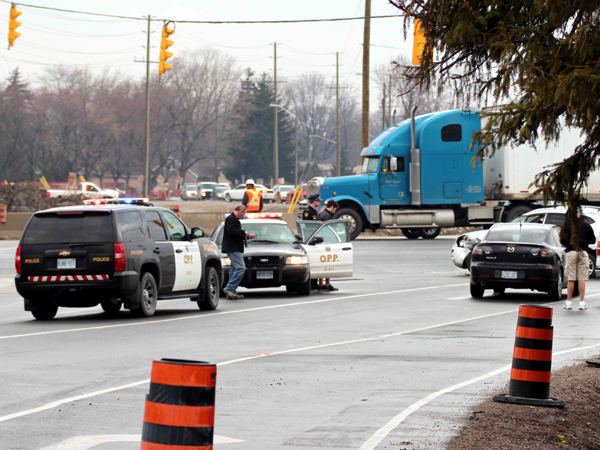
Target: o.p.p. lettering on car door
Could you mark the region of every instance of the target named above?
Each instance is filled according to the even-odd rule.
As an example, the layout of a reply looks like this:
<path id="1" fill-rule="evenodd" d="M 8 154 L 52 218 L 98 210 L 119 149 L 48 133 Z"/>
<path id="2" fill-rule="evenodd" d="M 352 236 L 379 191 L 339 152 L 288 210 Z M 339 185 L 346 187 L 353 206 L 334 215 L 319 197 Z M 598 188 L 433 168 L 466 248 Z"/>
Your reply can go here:
<path id="1" fill-rule="evenodd" d="M 337 262 L 338 260 L 338 255 L 336 254 L 330 254 L 326 255 L 321 255 L 320 257 L 320 261 L 324 263 L 333 262 Z"/>

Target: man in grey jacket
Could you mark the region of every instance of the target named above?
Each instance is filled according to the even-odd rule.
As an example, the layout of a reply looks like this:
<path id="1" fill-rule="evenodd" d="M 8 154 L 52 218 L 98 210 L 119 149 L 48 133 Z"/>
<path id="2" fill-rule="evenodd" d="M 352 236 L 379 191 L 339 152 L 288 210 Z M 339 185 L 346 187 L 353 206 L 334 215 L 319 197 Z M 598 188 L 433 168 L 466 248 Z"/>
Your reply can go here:
<path id="1" fill-rule="evenodd" d="M 317 218 L 316 220 L 325 222 L 333 219 L 333 216 L 339 207 L 339 204 L 334 200 L 332 199 L 327 201 L 325 208 L 317 214 Z M 339 289 L 332 286 L 330 282 L 330 278 L 325 279 L 324 280 L 319 280 L 319 289 L 329 291 L 338 291 Z"/>

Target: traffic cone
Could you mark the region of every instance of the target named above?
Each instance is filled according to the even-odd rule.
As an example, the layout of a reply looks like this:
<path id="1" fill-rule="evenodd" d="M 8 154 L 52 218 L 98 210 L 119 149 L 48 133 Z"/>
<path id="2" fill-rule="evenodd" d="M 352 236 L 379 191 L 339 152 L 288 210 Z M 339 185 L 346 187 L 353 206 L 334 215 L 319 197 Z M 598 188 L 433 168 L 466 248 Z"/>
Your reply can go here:
<path id="1" fill-rule="evenodd" d="M 520 305 L 516 333 L 509 390 L 509 394 L 500 395 L 493 397 L 493 401 L 517 404 L 556 407 L 565 407 L 564 402 L 557 399 L 549 398 L 550 386 L 553 337 L 552 315 L 553 311 L 552 307 L 533 305 Z"/>
<path id="2" fill-rule="evenodd" d="M 180 210 L 179 205 L 171 205 L 169 208 L 175 215 L 180 216 Z"/>
<path id="3" fill-rule="evenodd" d="M 278 192 L 276 194 L 276 203 L 281 203 L 281 194 L 282 193 Z"/>
<path id="4" fill-rule="evenodd" d="M 146 401 L 141 443 L 141 450 L 167 450 L 174 449 L 197 450 L 212 450 L 214 433 L 214 413 L 216 382 L 216 365 L 204 362 L 172 359 L 163 359 L 159 361 L 153 361 L 150 388 Z"/>
<path id="5" fill-rule="evenodd" d="M 0 223 L 6 223 L 6 205 L 0 205 Z"/>

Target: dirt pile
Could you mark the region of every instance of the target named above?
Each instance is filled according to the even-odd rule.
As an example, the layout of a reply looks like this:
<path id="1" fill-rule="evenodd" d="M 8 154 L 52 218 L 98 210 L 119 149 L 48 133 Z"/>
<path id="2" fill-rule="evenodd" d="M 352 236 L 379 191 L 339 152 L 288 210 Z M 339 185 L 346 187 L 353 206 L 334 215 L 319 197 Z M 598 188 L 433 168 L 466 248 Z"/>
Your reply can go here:
<path id="1" fill-rule="evenodd" d="M 564 401 L 566 405 L 564 409 L 497 403 L 493 402 L 491 398 L 476 407 L 465 424 L 462 433 L 447 446 L 447 450 L 497 449 L 502 450 L 542 449 L 600 449 L 600 440 L 598 430 L 600 426 L 600 369 L 589 367 L 585 364 L 578 364 L 558 371 L 552 374 L 551 397 Z M 498 393 L 507 393 L 507 388 Z"/>
<path id="2" fill-rule="evenodd" d="M 0 204 L 7 206 L 7 212 L 33 212 L 59 206 L 67 206 L 83 204 L 83 195 L 74 195 L 57 198 L 48 197 L 45 190 L 43 190 L 33 183 L 27 183 L 15 185 L 0 185 Z"/>

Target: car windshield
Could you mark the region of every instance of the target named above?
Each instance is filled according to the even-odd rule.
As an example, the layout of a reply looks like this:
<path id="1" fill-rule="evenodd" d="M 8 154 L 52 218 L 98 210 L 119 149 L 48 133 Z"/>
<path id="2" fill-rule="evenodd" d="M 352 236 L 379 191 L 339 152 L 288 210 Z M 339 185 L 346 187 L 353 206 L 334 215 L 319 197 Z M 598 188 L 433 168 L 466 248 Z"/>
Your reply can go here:
<path id="1" fill-rule="evenodd" d="M 212 189 L 218 184 L 214 183 L 206 182 L 207 183 L 202 183 L 202 189 Z"/>
<path id="2" fill-rule="evenodd" d="M 196 190 L 196 186 L 192 185 L 187 185 L 185 188 L 186 191 L 194 191 Z"/>
<path id="3" fill-rule="evenodd" d="M 256 238 L 248 241 L 249 245 L 254 244 L 260 245 L 265 243 L 265 241 L 269 243 L 276 243 L 291 244 L 297 241 L 290 227 L 285 223 L 271 223 L 247 222 L 242 224 L 242 228 L 250 234 L 257 234 Z"/>
<path id="4" fill-rule="evenodd" d="M 216 191 L 219 192 L 224 192 L 229 189 L 229 188 L 222 186 L 217 186 Z"/>
<path id="5" fill-rule="evenodd" d="M 516 227 L 500 227 L 495 229 L 490 229 L 487 236 L 486 240 L 490 242 L 507 242 L 540 243 L 548 242 L 549 230 L 544 228 Z"/>
<path id="6" fill-rule="evenodd" d="M 362 168 L 362 173 L 376 173 L 378 169 L 379 161 L 379 156 L 375 157 L 366 157 L 363 159 Z"/>

